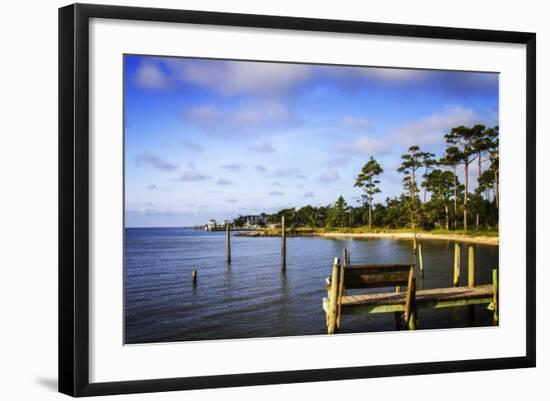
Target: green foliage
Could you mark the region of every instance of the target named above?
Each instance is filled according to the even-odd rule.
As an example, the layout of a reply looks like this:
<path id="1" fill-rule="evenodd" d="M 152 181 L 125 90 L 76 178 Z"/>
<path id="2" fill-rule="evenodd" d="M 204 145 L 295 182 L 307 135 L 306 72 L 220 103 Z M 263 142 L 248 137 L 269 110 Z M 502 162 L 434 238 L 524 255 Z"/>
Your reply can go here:
<path id="1" fill-rule="evenodd" d="M 363 190 L 361 206 L 353 207 L 349 206 L 343 196 L 339 196 L 334 204 L 323 206 L 306 205 L 299 209 L 287 208 L 267 216 L 266 220 L 268 224 L 279 224 L 283 215 L 289 228 L 301 230 L 343 230 L 355 232 L 366 232 L 412 230 L 419 232 L 426 230 L 439 233 L 467 233 L 481 235 L 495 235 L 498 231 L 499 164 L 498 141 L 499 127 L 487 128 L 481 124 L 470 127 L 461 126 L 452 128 L 445 136 L 447 146 L 443 155 L 438 158 L 432 153 L 423 151 L 417 146 L 411 146 L 401 158 L 401 164 L 397 170 L 403 175 L 404 193 L 392 198 L 388 198 L 382 203 L 374 203 L 374 195 L 381 193 L 379 176 L 384 172 L 383 168 L 373 157 L 369 157 L 356 178 L 354 186 Z M 475 191 L 470 191 L 468 180 L 468 167 L 474 160 L 478 161 L 478 182 Z M 464 168 L 464 183 L 459 182 L 456 171 L 460 167 Z M 482 158 L 489 161 L 489 166 L 482 172 Z M 420 200 L 419 182 L 424 192 Z M 245 218 L 240 216 L 235 221 L 236 225 Z M 467 229 L 475 226 L 475 230 Z"/>
<path id="2" fill-rule="evenodd" d="M 350 217 L 347 213 L 347 204 L 344 198 L 340 194 L 340 196 L 337 200 L 334 205 L 330 210 L 328 216 L 327 225 L 331 227 L 343 227 L 347 225 L 346 223 Z"/>

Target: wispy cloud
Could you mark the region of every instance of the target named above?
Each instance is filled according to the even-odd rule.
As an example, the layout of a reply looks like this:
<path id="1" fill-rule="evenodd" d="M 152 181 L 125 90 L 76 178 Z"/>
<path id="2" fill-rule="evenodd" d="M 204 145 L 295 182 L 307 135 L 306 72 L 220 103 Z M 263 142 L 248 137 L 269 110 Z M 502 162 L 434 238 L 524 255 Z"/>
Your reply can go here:
<path id="1" fill-rule="evenodd" d="M 312 191 L 308 191 L 304 193 L 303 197 L 306 198 L 311 198 L 315 197 L 314 192 Z"/>
<path id="2" fill-rule="evenodd" d="M 182 173 L 177 179 L 176 177 L 176 181 L 187 182 L 195 182 L 202 181 L 206 180 L 210 178 L 210 176 L 202 173 L 200 173 L 194 170 L 189 170 Z"/>
<path id="3" fill-rule="evenodd" d="M 347 143 L 340 143 L 333 146 L 335 150 L 343 153 L 356 155 L 375 156 L 379 156 L 387 153 L 391 150 L 389 142 L 374 137 L 366 136 L 360 136 L 351 142 Z"/>
<path id="4" fill-rule="evenodd" d="M 260 173 L 265 173 L 267 172 L 267 168 L 261 165 L 256 165 L 255 168 L 256 171 Z"/>
<path id="5" fill-rule="evenodd" d="M 345 115 L 342 120 L 343 124 L 347 127 L 354 129 L 363 131 L 371 128 L 371 124 L 370 120 L 365 117 L 357 117 L 349 115 Z"/>
<path id="6" fill-rule="evenodd" d="M 176 165 L 166 161 L 159 157 L 149 152 L 139 154 L 136 158 L 136 163 L 138 166 L 145 165 L 149 165 L 157 169 L 167 171 L 172 171 L 177 169 L 179 167 Z"/>
<path id="7" fill-rule="evenodd" d="M 276 170 L 273 174 L 274 177 L 286 178 L 291 177 L 302 179 L 304 179 L 308 177 L 303 173 L 301 169 L 297 168 L 285 168 L 287 169 L 282 169 Z"/>
<path id="8" fill-rule="evenodd" d="M 226 164 L 221 166 L 220 168 L 225 170 L 233 172 L 237 172 L 241 170 L 243 166 L 244 165 L 236 163 L 232 163 L 230 164 Z"/>
<path id="9" fill-rule="evenodd" d="M 230 198 L 225 201 L 228 203 L 238 203 L 238 200 L 233 198 Z"/>
<path id="10" fill-rule="evenodd" d="M 183 144 L 184 148 L 197 152 L 202 152 L 204 149 L 205 148 L 201 145 L 190 141 L 184 141 Z"/>
<path id="11" fill-rule="evenodd" d="M 249 135 L 254 133 L 259 127 L 263 131 L 267 131 L 300 125 L 304 122 L 291 110 L 287 104 L 277 100 L 264 101 L 242 102 L 237 105 L 227 108 L 222 108 L 209 104 L 199 105 L 185 109 L 180 116 L 188 123 L 204 130 L 210 133 L 237 134 L 242 135 L 243 133 Z"/>
<path id="12" fill-rule="evenodd" d="M 276 191 L 272 191 L 268 194 L 271 196 L 284 196 L 284 193 L 280 191 L 278 191 L 274 190 Z"/>
<path id="13" fill-rule="evenodd" d="M 269 142 L 265 141 L 260 144 L 253 146 L 249 147 L 249 150 L 254 152 L 266 154 L 270 154 L 275 152 L 276 150 Z"/>
<path id="14" fill-rule="evenodd" d="M 333 167 L 331 168 L 338 167 L 343 167 L 347 165 L 348 165 L 349 161 L 347 158 L 334 158 L 326 161 L 325 164 L 329 167 Z"/>
<path id="15" fill-rule="evenodd" d="M 170 71 L 173 76 L 182 81 L 194 84 L 228 96 L 247 94 L 270 97 L 283 95 L 310 78 L 313 69 L 309 66 L 298 64 L 288 64 L 264 62 L 250 62 L 226 61 L 172 59 L 166 59 L 164 64 Z"/>
<path id="16" fill-rule="evenodd" d="M 391 142 L 398 143 L 404 147 L 410 146 L 414 144 L 422 146 L 436 145 L 443 144 L 445 140 L 444 135 L 453 127 L 461 125 L 467 126 L 485 122 L 486 118 L 474 110 L 460 106 L 447 107 L 443 112 L 434 113 L 429 116 L 403 125 L 388 134 Z"/>
<path id="17" fill-rule="evenodd" d="M 153 184 L 151 184 L 146 187 L 149 190 L 156 190 L 158 189 L 157 185 Z"/>
<path id="18" fill-rule="evenodd" d="M 322 183 L 329 184 L 333 182 L 341 180 L 340 179 L 340 177 L 337 171 L 333 170 L 326 172 L 319 176 L 317 180 Z"/>
<path id="19" fill-rule="evenodd" d="M 137 86 L 148 89 L 166 89 L 169 85 L 169 79 L 165 75 L 160 66 L 156 63 L 149 61 L 143 61 L 137 69 L 134 78 L 134 82 Z"/>
<path id="20" fill-rule="evenodd" d="M 217 185 L 224 186 L 228 186 L 233 185 L 235 184 L 231 181 L 223 178 L 222 179 L 218 179 L 216 182 Z"/>

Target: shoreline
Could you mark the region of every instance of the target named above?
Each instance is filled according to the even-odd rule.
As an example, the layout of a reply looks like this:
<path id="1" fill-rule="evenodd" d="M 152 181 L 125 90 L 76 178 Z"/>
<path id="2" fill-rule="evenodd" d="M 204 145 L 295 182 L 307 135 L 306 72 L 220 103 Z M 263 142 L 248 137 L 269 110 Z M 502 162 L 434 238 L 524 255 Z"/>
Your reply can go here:
<path id="1" fill-rule="evenodd" d="M 301 233 L 287 233 L 287 237 L 308 237 L 345 238 L 367 238 L 377 239 L 388 238 L 410 240 L 414 239 L 415 233 L 356 233 L 334 232 L 322 232 L 310 231 Z M 442 234 L 416 233 L 416 240 L 443 240 L 497 246 L 499 245 L 499 237 L 485 236 L 471 236 L 459 234 Z M 280 233 L 267 233 L 258 231 L 250 232 L 236 234 L 237 236 L 250 237 L 280 237 Z"/>
<path id="2" fill-rule="evenodd" d="M 442 234 L 416 233 L 416 240 L 447 240 L 487 245 L 498 246 L 499 244 L 499 237 L 481 236 L 472 236 L 456 234 Z M 363 238 L 384 238 L 407 239 L 413 239 L 415 235 L 414 233 L 346 233 L 333 232 L 329 233 L 315 233 L 314 236 L 331 237 L 340 237 Z"/>

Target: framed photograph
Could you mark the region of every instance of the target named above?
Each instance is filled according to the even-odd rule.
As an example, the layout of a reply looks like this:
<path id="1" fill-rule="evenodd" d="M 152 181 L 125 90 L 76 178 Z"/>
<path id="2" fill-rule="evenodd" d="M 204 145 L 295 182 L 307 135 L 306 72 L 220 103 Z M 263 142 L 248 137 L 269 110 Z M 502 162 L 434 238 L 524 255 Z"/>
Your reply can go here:
<path id="1" fill-rule="evenodd" d="M 59 391 L 74 396 L 84 396 L 532 367 L 535 363 L 535 33 L 209 12 L 76 4 L 59 9 Z"/>

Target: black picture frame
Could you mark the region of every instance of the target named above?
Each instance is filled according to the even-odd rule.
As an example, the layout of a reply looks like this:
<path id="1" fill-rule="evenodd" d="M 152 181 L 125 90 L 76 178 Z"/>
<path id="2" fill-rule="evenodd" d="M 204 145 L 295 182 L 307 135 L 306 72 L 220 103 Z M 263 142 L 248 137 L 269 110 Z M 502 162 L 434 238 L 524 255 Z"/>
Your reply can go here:
<path id="1" fill-rule="evenodd" d="M 59 9 L 59 341 L 59 391 L 72 396 L 86 396 L 243 386 L 412 375 L 534 367 L 536 363 L 536 220 L 535 179 L 536 151 L 536 34 L 532 33 L 379 23 L 260 15 L 80 4 L 74 4 Z M 526 142 L 527 146 L 526 185 L 526 324 L 526 355 L 518 357 L 339 368 L 189 377 L 113 382 L 90 383 L 89 378 L 89 193 L 89 115 L 89 70 L 89 23 L 91 18 L 169 22 L 179 23 L 344 33 L 524 44 L 526 48 Z"/>

